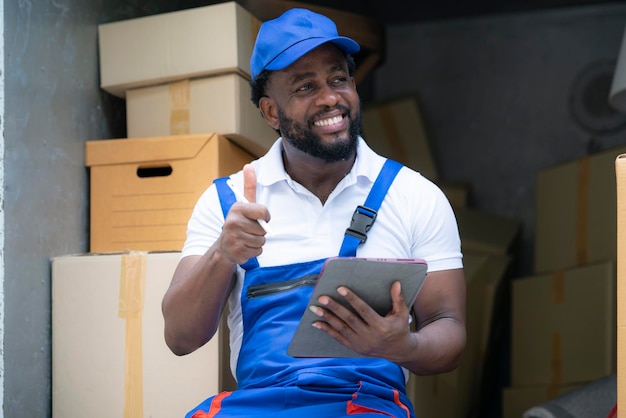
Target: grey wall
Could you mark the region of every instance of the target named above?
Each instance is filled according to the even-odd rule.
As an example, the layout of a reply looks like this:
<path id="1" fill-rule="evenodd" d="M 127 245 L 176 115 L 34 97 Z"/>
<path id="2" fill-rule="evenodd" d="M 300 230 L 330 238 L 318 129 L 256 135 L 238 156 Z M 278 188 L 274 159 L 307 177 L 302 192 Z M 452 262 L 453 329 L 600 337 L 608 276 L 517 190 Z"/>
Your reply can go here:
<path id="1" fill-rule="evenodd" d="M 521 238 L 515 250 L 516 261 L 513 274 L 522 276 L 533 272 L 534 207 L 535 179 L 537 171 L 559 163 L 584 156 L 590 151 L 609 148 L 626 143 L 626 130 L 601 133 L 589 132 L 573 118 L 568 104 L 574 91 L 575 80 L 591 67 L 616 60 L 626 23 L 626 3 L 612 5 L 457 20 L 389 27 L 387 61 L 375 74 L 376 97 L 381 99 L 409 93 L 417 94 L 442 177 L 447 180 L 469 183 L 472 189 L 470 203 L 475 208 L 517 220 L 522 224 Z M 599 108 L 602 114 L 611 110 Z"/>
<path id="2" fill-rule="evenodd" d="M 124 136 L 124 104 L 101 92 L 98 86 L 97 23 L 195 6 L 193 1 L 89 0 L 21 1 L 4 1 L 5 51 L 5 203 L 5 259 L 4 414 L 8 417 L 43 417 L 51 415 L 50 258 L 59 255 L 85 252 L 88 248 L 88 173 L 84 166 L 84 144 L 86 140 Z M 626 5 L 550 13 L 541 13 L 390 27 L 387 61 L 372 78 L 377 98 L 418 91 L 444 178 L 471 182 L 474 188 L 473 204 L 479 208 L 523 220 L 526 226 L 532 224 L 533 180 L 536 170 L 562 160 L 584 155 L 590 144 L 601 147 L 626 142 L 625 133 L 593 138 L 574 123 L 566 110 L 568 90 L 574 76 L 592 61 L 615 57 L 626 20 Z M 530 247 L 533 238 L 527 228 L 523 238 Z M 527 261 L 530 249 L 520 251 Z"/>

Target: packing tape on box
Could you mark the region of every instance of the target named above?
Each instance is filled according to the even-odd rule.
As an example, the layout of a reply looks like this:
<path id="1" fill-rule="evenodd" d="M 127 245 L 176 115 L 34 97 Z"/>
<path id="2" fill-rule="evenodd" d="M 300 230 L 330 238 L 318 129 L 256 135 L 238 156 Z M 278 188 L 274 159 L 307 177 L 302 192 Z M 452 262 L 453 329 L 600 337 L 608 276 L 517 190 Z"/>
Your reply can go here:
<path id="1" fill-rule="evenodd" d="M 178 82 L 173 82 L 169 84 L 170 110 L 170 135 L 182 135 L 190 133 L 190 80 L 186 79 Z"/>
<path id="2" fill-rule="evenodd" d="M 577 197 L 578 195 L 576 219 L 576 259 L 579 265 L 586 264 L 588 259 L 587 249 L 588 233 L 587 235 L 588 219 L 589 180 L 590 174 L 590 161 L 589 157 L 585 157 L 578 160 Z"/>
<path id="3" fill-rule="evenodd" d="M 565 274 L 563 270 L 559 270 L 554 272 L 551 279 L 552 281 L 552 304 L 561 304 L 565 297 Z"/>
<path id="4" fill-rule="evenodd" d="M 562 378 L 562 342 L 560 333 L 556 332 L 552 334 L 551 349 L 551 384 L 557 387 L 560 383 Z M 552 303 L 556 305 L 563 303 L 565 296 L 565 274 L 563 270 L 560 270 L 553 273 L 552 278 Z"/>
<path id="5" fill-rule="evenodd" d="M 551 383 L 555 385 L 559 385 L 562 380 L 562 341 L 561 336 L 558 332 L 554 332 L 552 336 L 552 347 L 551 370 L 552 374 L 551 379 Z"/>
<path id="6" fill-rule="evenodd" d="M 555 384 L 549 384 L 546 389 L 546 399 L 550 400 L 556 398 L 560 393 L 560 389 L 559 385 Z"/>
<path id="7" fill-rule="evenodd" d="M 125 319 L 126 330 L 125 335 L 125 366 L 124 389 L 124 418 L 143 418 L 143 387 L 142 344 L 142 315 L 144 307 L 145 283 L 145 274 L 147 258 L 147 252 L 132 251 L 122 255 L 118 312 L 119 317 Z"/>

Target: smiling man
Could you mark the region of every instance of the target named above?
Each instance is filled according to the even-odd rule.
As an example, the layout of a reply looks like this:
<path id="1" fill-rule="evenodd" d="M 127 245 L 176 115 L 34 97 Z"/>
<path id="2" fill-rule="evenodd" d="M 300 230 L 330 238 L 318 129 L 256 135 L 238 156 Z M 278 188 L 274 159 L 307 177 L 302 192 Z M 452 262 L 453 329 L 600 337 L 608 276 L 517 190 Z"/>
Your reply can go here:
<path id="1" fill-rule="evenodd" d="M 409 373 L 434 374 L 455 369 L 465 346 L 465 286 L 458 230 L 453 211 L 442 192 L 420 174 L 373 152 L 360 135 L 360 102 L 353 76 L 355 55 L 360 46 L 351 39 L 339 35 L 331 19 L 305 9 L 293 9 L 261 26 L 251 59 L 252 99 L 269 125 L 281 136 L 266 154 L 230 177 L 235 186 L 241 189 L 249 202 L 238 202 L 224 179 L 217 179 L 200 198 L 191 217 L 182 257 L 163 302 L 166 342 L 173 352 L 182 356 L 206 344 L 216 332 L 224 306 L 229 303 L 231 366 L 239 389 L 212 396 L 188 413 L 187 417 L 315 417 L 374 416 L 415 417 L 404 387 Z M 323 262 L 332 256 L 424 259 L 428 264 L 428 276 L 411 310 L 407 307 L 398 282 L 388 290 L 394 308 L 382 317 L 345 286 L 337 291 L 357 314 L 325 294 L 311 310 L 320 318 L 313 325 L 360 355 L 354 358 L 294 358 L 287 355 L 287 347 L 304 312 Z M 264 220 L 272 227 L 269 235 L 258 221 Z"/>

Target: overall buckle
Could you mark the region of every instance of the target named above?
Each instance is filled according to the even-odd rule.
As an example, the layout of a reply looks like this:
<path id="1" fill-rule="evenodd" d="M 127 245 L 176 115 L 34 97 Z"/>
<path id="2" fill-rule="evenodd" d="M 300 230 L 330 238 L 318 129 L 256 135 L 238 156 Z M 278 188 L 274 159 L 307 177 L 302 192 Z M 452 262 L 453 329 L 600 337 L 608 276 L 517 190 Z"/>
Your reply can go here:
<path id="1" fill-rule="evenodd" d="M 346 229 L 346 234 L 350 235 L 359 239 L 361 244 L 367 240 L 367 233 L 375 221 L 378 212 L 365 206 L 358 206 L 354 211 L 350 227 Z"/>

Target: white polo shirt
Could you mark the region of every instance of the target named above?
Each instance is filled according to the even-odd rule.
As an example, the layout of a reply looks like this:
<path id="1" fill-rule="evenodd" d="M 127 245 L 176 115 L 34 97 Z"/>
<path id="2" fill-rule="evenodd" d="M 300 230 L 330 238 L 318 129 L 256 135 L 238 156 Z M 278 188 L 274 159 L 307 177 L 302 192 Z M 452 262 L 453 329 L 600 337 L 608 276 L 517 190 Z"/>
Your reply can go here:
<path id="1" fill-rule="evenodd" d="M 291 179 L 284 169 L 281 152 L 283 141 L 279 138 L 266 155 L 252 162 L 257 174 L 257 202 L 268 207 L 271 216 L 270 225 L 272 233 L 267 235 L 262 254 L 257 258 L 261 267 L 289 264 L 337 256 L 346 230 L 358 205 L 362 205 L 385 160 L 369 148 L 363 138 L 359 139 L 356 161 L 351 171 L 339 183 L 323 205 L 312 193 Z M 403 167 L 392 184 L 379 210 L 366 242 L 357 248 L 357 257 L 423 258 L 428 264 L 428 271 L 462 268 L 461 246 L 456 220 L 449 202 L 441 190 L 429 180 L 407 167 Z M 215 185 L 211 185 L 199 199 L 188 224 L 187 238 L 181 256 L 203 255 L 219 237 L 224 220 Z M 239 300 L 244 271 L 238 267 L 238 282 L 229 301 L 232 357 L 231 364 L 233 371 L 241 341 L 242 327 Z M 231 176 L 235 185 L 243 191 L 243 173 L 239 171 Z"/>

